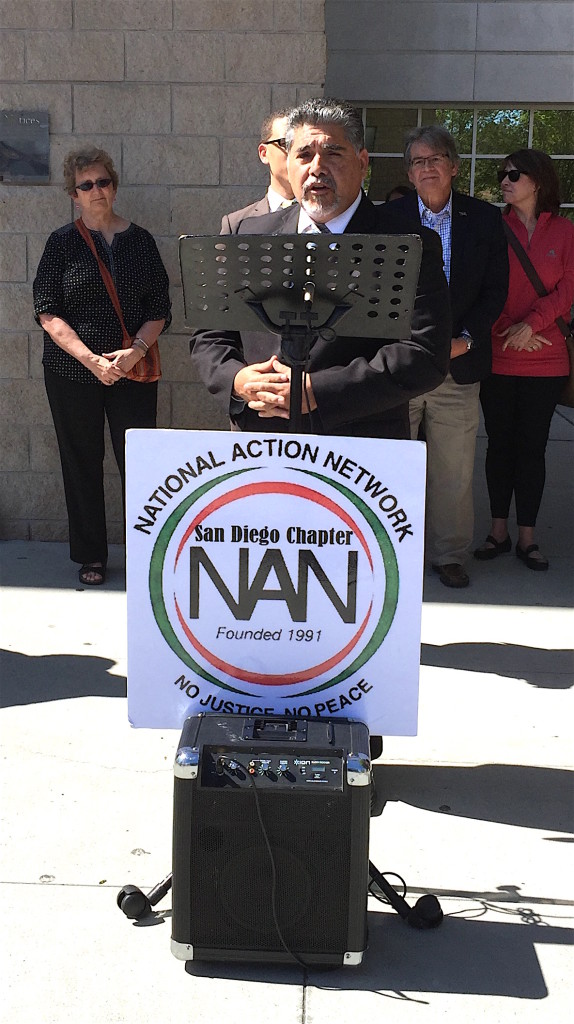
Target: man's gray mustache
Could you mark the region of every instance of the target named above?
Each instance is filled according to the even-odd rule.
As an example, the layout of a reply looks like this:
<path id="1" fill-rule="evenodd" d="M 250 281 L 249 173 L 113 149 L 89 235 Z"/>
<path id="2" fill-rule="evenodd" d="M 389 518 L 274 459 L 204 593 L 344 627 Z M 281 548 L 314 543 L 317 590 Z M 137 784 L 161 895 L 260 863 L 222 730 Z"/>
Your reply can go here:
<path id="1" fill-rule="evenodd" d="M 303 190 L 303 194 L 305 194 L 312 188 L 316 185 L 323 185 L 332 189 L 335 190 L 335 183 L 333 179 L 329 177 L 322 177 L 311 181 L 307 182 Z"/>

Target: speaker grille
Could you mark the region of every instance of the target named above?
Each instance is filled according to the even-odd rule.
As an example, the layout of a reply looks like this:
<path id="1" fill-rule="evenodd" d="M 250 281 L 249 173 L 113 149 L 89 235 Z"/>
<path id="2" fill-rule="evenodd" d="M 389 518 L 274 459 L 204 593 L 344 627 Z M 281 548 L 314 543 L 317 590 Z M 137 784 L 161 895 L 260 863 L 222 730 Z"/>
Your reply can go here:
<path id="1" fill-rule="evenodd" d="M 263 836 L 252 791 L 232 792 L 198 790 L 193 801 L 193 821 L 210 822 L 204 826 L 192 827 L 188 837 L 189 851 L 190 940 L 193 946 L 257 950 L 282 949 L 272 914 L 273 871 L 268 849 Z M 276 868 L 275 897 L 276 916 L 286 944 L 294 950 L 341 953 L 345 951 L 348 910 L 347 900 L 340 895 L 341 884 L 344 890 L 349 878 L 351 837 L 343 794 L 282 795 L 259 793 L 259 802 Z"/>

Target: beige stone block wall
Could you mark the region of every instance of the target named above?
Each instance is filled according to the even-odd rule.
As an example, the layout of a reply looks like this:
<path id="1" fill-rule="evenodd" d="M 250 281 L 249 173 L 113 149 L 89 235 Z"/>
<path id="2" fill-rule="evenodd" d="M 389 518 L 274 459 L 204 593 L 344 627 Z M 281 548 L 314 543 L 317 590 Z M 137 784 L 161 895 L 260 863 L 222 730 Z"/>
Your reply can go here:
<path id="1" fill-rule="evenodd" d="M 72 0 L 0 0 L 0 26 L 7 26 L 14 29 L 71 29 L 73 24 L 72 15 Z"/>
<path id="2" fill-rule="evenodd" d="M 22 79 L 24 72 L 25 56 L 24 41 L 20 33 L 0 31 L 0 74 L 3 80 L 8 81 L 14 80 L 18 81 Z"/>
<path id="3" fill-rule="evenodd" d="M 212 185 L 217 183 L 219 172 L 219 141 L 217 137 L 201 137 L 190 135 L 184 136 L 171 134 L 169 140 L 170 158 L 168 166 L 165 159 L 166 145 L 165 136 L 131 136 L 124 141 L 124 179 L 126 183 L 141 185 L 152 183 L 159 185 Z"/>
<path id="4" fill-rule="evenodd" d="M 75 25 L 80 30 L 93 30 L 101 28 L 102 24 L 113 24 L 116 29 L 151 30 L 172 29 L 172 0 L 121 0 L 121 4 L 116 0 L 81 0 L 75 4 Z"/>
<path id="5" fill-rule="evenodd" d="M 13 378 L 28 379 L 29 363 L 28 357 L 29 345 L 29 335 L 10 332 L 10 344 L 0 344 L 0 379 L 3 384 Z"/>
<path id="6" fill-rule="evenodd" d="M 0 281 L 5 282 L 18 281 L 22 282 L 27 280 L 26 235 L 12 234 L 8 233 L 0 237 Z"/>
<path id="7" fill-rule="evenodd" d="M 178 257 L 178 235 L 218 233 L 222 214 L 249 204 L 263 193 L 267 177 L 256 155 L 260 123 L 269 112 L 322 92 L 325 72 L 324 0 L 0 0 L 0 109 L 48 109 L 50 120 L 50 185 L 0 185 L 0 538 L 66 541 L 67 525 L 57 446 L 43 383 L 42 335 L 32 316 L 32 283 L 48 234 L 72 219 L 75 209 L 63 189 L 62 160 L 71 148 L 90 141 L 110 152 L 120 176 L 117 210 L 153 232 L 172 283 L 173 326 L 161 341 L 164 371 L 159 391 L 159 427 L 174 429 L 227 429 L 227 419 L 194 375 L 189 356 L 189 334 L 184 319 Z M 104 464 L 110 541 L 122 540 L 121 493 L 110 444 Z"/>
<path id="8" fill-rule="evenodd" d="M 25 36 L 27 77 L 32 80 L 43 81 L 60 81 L 64 69 L 68 81 L 121 81 L 124 76 L 124 51 L 122 34 L 118 32 L 92 32 L 88 33 L 74 32 L 29 31 Z"/>
<path id="9" fill-rule="evenodd" d="M 27 109 L 40 109 L 48 111 L 50 119 L 50 132 L 72 132 L 72 91 L 70 83 L 62 84 L 44 83 L 40 84 L 19 82 L 20 83 L 7 83 L 2 80 L 1 89 L 1 101 L 2 109 L 12 110 Z M 0 16 L 2 10 L 0 6 Z"/>

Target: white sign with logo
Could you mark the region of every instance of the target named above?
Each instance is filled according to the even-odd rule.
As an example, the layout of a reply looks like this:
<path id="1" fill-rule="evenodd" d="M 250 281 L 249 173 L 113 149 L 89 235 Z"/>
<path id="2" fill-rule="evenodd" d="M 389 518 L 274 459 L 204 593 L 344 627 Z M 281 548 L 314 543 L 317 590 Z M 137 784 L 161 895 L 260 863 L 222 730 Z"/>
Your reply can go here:
<path id="1" fill-rule="evenodd" d="M 128 718 L 137 727 L 181 728 L 185 717 L 203 712 L 328 717 L 336 715 L 363 720 L 374 734 L 416 735 L 417 719 L 424 522 L 425 446 L 417 442 L 306 435 L 247 434 L 215 431 L 131 430 L 127 435 L 128 692 Z"/>

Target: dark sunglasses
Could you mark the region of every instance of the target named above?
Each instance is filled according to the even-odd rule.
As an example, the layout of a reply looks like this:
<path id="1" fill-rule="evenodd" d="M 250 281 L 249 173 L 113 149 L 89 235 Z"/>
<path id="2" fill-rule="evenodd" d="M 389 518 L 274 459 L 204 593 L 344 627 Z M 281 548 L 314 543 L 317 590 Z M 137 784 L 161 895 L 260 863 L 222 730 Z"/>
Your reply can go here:
<path id="1" fill-rule="evenodd" d="M 99 178 L 94 181 L 88 180 L 78 184 L 76 184 L 75 189 L 86 192 L 91 191 L 94 186 L 96 186 L 101 189 L 107 188 L 112 183 L 112 179 L 108 177 L 102 177 L 104 178 Z"/>
<path id="2" fill-rule="evenodd" d="M 497 177 L 499 184 L 508 176 L 510 182 L 514 182 L 518 181 L 520 177 L 523 172 L 516 169 L 512 169 L 508 170 L 501 170 L 497 171 Z"/>
<path id="3" fill-rule="evenodd" d="M 287 150 L 287 142 L 285 138 L 280 138 L 276 139 L 268 140 L 263 144 L 268 145 L 276 145 L 282 150 L 286 152 Z"/>

